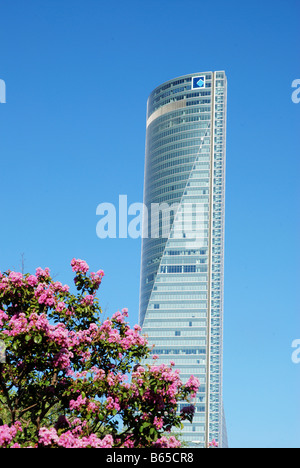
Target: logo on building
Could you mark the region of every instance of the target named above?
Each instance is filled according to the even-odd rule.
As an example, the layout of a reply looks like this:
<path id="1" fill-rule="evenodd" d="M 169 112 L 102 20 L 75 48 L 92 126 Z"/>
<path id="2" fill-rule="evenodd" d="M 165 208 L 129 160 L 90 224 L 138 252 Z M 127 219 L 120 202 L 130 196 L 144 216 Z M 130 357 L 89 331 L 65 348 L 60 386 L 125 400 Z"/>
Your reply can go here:
<path id="1" fill-rule="evenodd" d="M 197 76 L 192 78 L 192 88 L 193 90 L 198 89 L 204 89 L 206 86 L 206 80 L 205 76 Z"/>

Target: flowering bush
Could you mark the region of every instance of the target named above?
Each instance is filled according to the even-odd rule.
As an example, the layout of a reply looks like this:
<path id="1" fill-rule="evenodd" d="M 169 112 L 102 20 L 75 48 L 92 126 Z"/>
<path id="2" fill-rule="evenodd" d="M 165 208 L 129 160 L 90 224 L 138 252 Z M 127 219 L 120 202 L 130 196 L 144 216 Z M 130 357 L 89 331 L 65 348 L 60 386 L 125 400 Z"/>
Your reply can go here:
<path id="1" fill-rule="evenodd" d="M 181 443 L 173 436 L 165 436 L 175 428 L 181 428 L 184 420 L 193 421 L 194 407 L 187 405 L 179 415 L 177 408 L 179 400 L 189 402 L 198 390 L 199 381 L 192 376 L 184 386 L 178 372 L 173 370 L 174 362 L 169 365 L 140 365 L 149 355 L 150 350 L 145 338 L 140 335 L 140 326 L 131 328 L 126 321 L 128 314 L 127 308 L 115 313 L 112 318 L 100 321 L 101 311 L 96 294 L 104 275 L 102 270 L 88 275 L 89 267 L 85 261 L 73 259 L 71 263 L 75 276 L 76 295 L 72 294 L 69 287 L 53 280 L 48 269 L 37 268 L 35 275 L 12 272 L 0 273 L 0 342 L 5 344 L 6 356 L 0 363 L 0 446 L 5 448 L 42 447 L 84 448 L 141 447 L 178 447 Z"/>
<path id="2" fill-rule="evenodd" d="M 219 445 L 218 444 L 214 438 L 211 443 L 210 441 L 208 448 L 218 448 Z"/>

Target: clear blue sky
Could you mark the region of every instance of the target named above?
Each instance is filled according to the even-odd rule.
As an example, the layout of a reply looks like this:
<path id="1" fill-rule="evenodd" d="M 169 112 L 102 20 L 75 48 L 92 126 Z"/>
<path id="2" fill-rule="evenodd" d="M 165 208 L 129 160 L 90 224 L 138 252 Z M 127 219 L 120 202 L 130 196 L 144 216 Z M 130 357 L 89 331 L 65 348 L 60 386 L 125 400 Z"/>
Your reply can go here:
<path id="1" fill-rule="evenodd" d="M 153 88 L 170 78 L 198 71 L 226 70 L 229 82 L 228 101 L 225 304 L 224 394 L 230 446 L 235 447 L 300 447 L 299 420 L 300 365 L 291 363 L 292 341 L 300 338 L 299 297 L 299 124 L 300 105 L 291 103 L 292 81 L 300 77 L 299 44 L 299 0 L 208 1 L 196 0 L 103 1 L 99 0 L 1 0 L 0 76 L 7 84 L 7 104 L 0 104 L 1 203 L 0 270 L 20 268 L 20 254 L 25 253 L 25 270 L 32 272 L 39 266 L 48 266 L 60 281 L 71 283 L 73 277 L 69 265 L 73 257 L 85 259 L 93 270 L 103 268 L 106 274 L 100 295 L 103 307 L 109 315 L 122 307 L 129 307 L 131 324 L 138 322 L 140 256 L 141 240 L 123 239 L 99 240 L 96 235 L 96 206 L 103 202 L 117 203 L 119 194 L 127 194 L 129 203 L 142 201 L 143 185 L 146 100 Z"/>

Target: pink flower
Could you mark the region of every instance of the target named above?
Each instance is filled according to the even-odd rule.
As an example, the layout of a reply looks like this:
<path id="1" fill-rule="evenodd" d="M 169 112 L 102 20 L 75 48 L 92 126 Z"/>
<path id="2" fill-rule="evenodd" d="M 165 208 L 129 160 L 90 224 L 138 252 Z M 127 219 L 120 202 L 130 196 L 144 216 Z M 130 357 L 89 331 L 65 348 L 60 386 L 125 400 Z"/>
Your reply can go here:
<path id="1" fill-rule="evenodd" d="M 30 275 L 26 280 L 28 284 L 29 285 L 33 287 L 37 285 L 38 281 L 39 280 L 35 277 L 37 276 Z"/>
<path id="2" fill-rule="evenodd" d="M 9 287 L 9 283 L 8 278 L 3 278 L 2 276 L 0 286 L 0 290 L 4 290 L 8 288 Z"/>
<path id="3" fill-rule="evenodd" d="M 80 394 L 76 401 L 75 400 L 71 400 L 69 406 L 71 410 L 74 409 L 78 409 L 78 410 L 83 406 L 85 406 L 87 401 L 86 396 L 84 399 Z"/>
<path id="4" fill-rule="evenodd" d="M 58 302 L 56 309 L 57 312 L 62 312 L 65 308 L 66 310 L 66 304 L 63 302 Z"/>
<path id="5" fill-rule="evenodd" d="M 185 386 L 192 392 L 192 398 L 196 397 L 196 393 L 198 392 L 200 385 L 200 381 L 192 375 L 187 382 Z"/>
<path id="6" fill-rule="evenodd" d="M 90 402 L 87 407 L 87 410 L 94 413 L 99 409 L 98 405 L 94 402 Z"/>
<path id="7" fill-rule="evenodd" d="M 121 315 L 121 311 L 120 313 L 119 311 L 114 314 L 113 313 L 112 320 L 113 320 L 119 323 L 124 323 L 124 317 L 122 313 Z"/>
<path id="8" fill-rule="evenodd" d="M 37 268 L 36 272 L 36 276 L 38 279 L 43 278 L 49 278 L 50 276 L 50 272 L 49 268 L 45 268 L 45 270 L 44 271 L 41 267 Z"/>
<path id="9" fill-rule="evenodd" d="M 87 306 L 93 305 L 94 301 L 94 296 L 92 295 L 87 295 L 81 300 L 81 304 Z"/>
<path id="10" fill-rule="evenodd" d="M 102 448 L 112 448 L 114 443 L 113 438 L 111 435 L 107 435 L 107 437 L 106 435 L 102 441 L 102 445 L 101 443 Z"/>
<path id="11" fill-rule="evenodd" d="M 75 448 L 76 446 L 76 438 L 72 433 L 71 431 L 67 431 L 67 432 L 63 434 L 59 437 L 58 444 L 60 447 L 69 448 Z"/>
<path id="12" fill-rule="evenodd" d="M 78 259 L 76 261 L 75 257 L 71 262 L 72 269 L 75 273 L 76 272 L 84 274 L 88 272 L 89 268 L 89 267 L 85 261 Z"/>
<path id="13" fill-rule="evenodd" d="M 3 321 L 7 321 L 9 318 L 8 316 L 4 311 L 0 310 L 0 326 L 3 326 Z"/>
<path id="14" fill-rule="evenodd" d="M 28 329 L 32 329 L 32 328 L 40 330 L 44 330 L 47 334 L 50 329 L 51 328 L 46 315 L 44 314 L 39 315 L 35 313 L 32 313 L 29 318 L 30 321 Z"/>
<path id="15" fill-rule="evenodd" d="M 16 436 L 18 432 L 22 432 L 21 422 L 17 421 L 16 422 L 16 423 L 10 427 L 7 425 L 0 426 L 0 447 L 7 447 L 13 440 Z"/>
<path id="16" fill-rule="evenodd" d="M 209 448 L 218 448 L 218 444 L 214 438 L 212 441 L 212 442 L 209 443 Z"/>
<path id="17" fill-rule="evenodd" d="M 154 421 L 153 423 L 157 430 L 159 430 L 163 428 L 163 419 L 161 418 L 156 417 L 155 416 Z"/>
<path id="18" fill-rule="evenodd" d="M 60 352 L 55 355 L 53 359 L 53 364 L 55 368 L 58 368 L 62 370 L 64 369 L 68 369 L 70 367 L 71 363 L 70 359 L 74 357 L 74 354 L 66 349 L 63 348 Z"/>
<path id="19" fill-rule="evenodd" d="M 174 436 L 171 436 L 168 440 L 167 437 L 163 436 L 163 437 L 157 440 L 153 445 L 156 448 L 180 448 L 181 446 L 181 442 L 177 440 Z"/>
<path id="20" fill-rule="evenodd" d="M 132 436 L 128 436 L 124 443 L 123 444 L 121 448 L 134 448 L 134 439 L 133 441 L 130 437 Z"/>
<path id="21" fill-rule="evenodd" d="M 100 439 L 94 434 L 89 435 L 89 437 L 85 437 L 79 438 L 82 432 L 82 428 L 83 427 L 79 426 L 74 429 L 66 432 L 59 436 L 54 428 L 50 429 L 45 428 L 41 428 L 39 432 L 39 443 L 45 446 L 55 445 L 56 446 L 66 448 L 85 448 L 89 447 L 94 448 L 112 448 L 114 443 L 113 437 L 110 435 L 105 436 L 103 439 Z"/>
<path id="22" fill-rule="evenodd" d="M 21 273 L 11 272 L 9 275 L 8 279 L 14 284 L 17 286 L 22 286 L 23 279 L 23 275 Z"/>
<path id="23" fill-rule="evenodd" d="M 8 325 L 10 329 L 11 330 L 6 330 L 6 334 L 10 336 L 16 336 L 23 333 L 27 331 L 28 322 L 25 314 L 23 313 L 22 313 L 18 315 L 14 315 L 10 320 Z"/>
<path id="24" fill-rule="evenodd" d="M 91 278 L 95 288 L 99 288 L 100 285 L 102 281 L 104 274 L 103 270 L 100 270 L 95 273 L 93 271 L 91 274 Z"/>
<path id="25" fill-rule="evenodd" d="M 50 289 L 48 289 L 41 294 L 38 300 L 39 304 L 44 304 L 47 306 L 51 307 L 55 304 L 55 300 L 53 291 Z"/>
<path id="26" fill-rule="evenodd" d="M 69 286 L 65 285 L 64 287 L 61 282 L 54 282 L 51 286 L 51 287 L 54 291 L 55 292 L 69 292 Z"/>
<path id="27" fill-rule="evenodd" d="M 59 439 L 59 438 L 55 429 L 55 428 L 48 429 L 44 427 L 42 427 L 39 431 L 39 443 L 45 446 L 48 446 L 53 444 L 54 443 L 58 443 Z"/>
<path id="28" fill-rule="evenodd" d="M 111 411 L 115 410 L 120 411 L 121 408 L 119 404 L 119 399 L 117 398 L 108 397 L 107 399 L 106 406 L 107 410 Z"/>

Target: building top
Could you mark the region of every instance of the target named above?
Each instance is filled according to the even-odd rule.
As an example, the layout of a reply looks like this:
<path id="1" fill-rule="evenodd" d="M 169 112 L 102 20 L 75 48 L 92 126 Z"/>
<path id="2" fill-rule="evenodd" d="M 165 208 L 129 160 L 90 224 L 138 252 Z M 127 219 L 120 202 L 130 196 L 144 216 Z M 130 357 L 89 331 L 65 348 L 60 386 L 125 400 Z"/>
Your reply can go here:
<path id="1" fill-rule="evenodd" d="M 195 97 L 201 95 L 210 95 L 211 81 L 214 72 L 199 72 L 178 77 L 168 81 L 155 88 L 151 93 L 148 99 L 147 108 L 147 121 L 153 113 L 162 107 L 168 104 L 178 102 L 184 99 Z M 217 79 L 226 79 L 225 71 L 217 71 L 215 73 Z M 183 95 L 186 91 L 187 95 Z"/>

